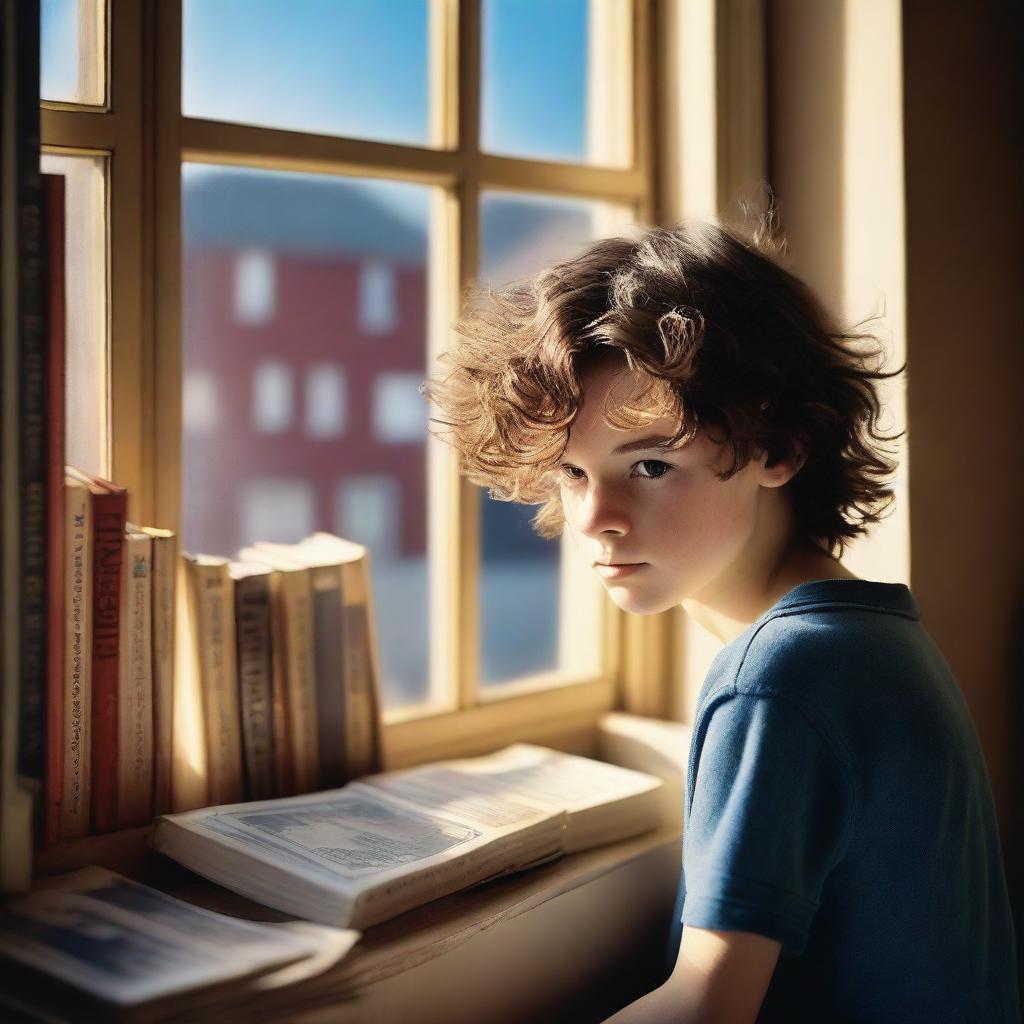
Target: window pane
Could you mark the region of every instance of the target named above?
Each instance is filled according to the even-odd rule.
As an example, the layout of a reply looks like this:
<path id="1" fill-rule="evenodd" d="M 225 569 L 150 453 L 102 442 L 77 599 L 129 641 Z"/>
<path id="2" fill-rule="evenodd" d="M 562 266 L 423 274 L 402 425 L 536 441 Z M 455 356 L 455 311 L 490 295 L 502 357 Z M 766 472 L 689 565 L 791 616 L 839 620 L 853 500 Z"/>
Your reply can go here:
<path id="1" fill-rule="evenodd" d="M 66 462 L 86 471 L 108 476 L 108 384 L 106 295 L 107 291 L 107 268 L 106 199 L 107 159 L 102 156 L 59 156 L 44 152 L 41 158 L 41 171 L 65 175 L 66 319 Z"/>
<path id="2" fill-rule="evenodd" d="M 428 145 L 429 103 L 427 36 L 429 10 L 425 0 L 227 0 L 183 0 L 182 111 L 187 116 L 300 131 L 420 145 Z"/>
<path id="3" fill-rule="evenodd" d="M 427 700 L 429 676 L 426 521 L 426 400 L 406 384 L 426 379 L 426 294 L 429 188 L 408 184 L 186 164 L 183 169 L 184 433 L 184 545 L 188 550 L 233 556 L 239 548 L 259 540 L 293 542 L 315 530 L 327 530 L 366 544 L 370 548 L 385 705 L 390 707 Z M 360 295 L 367 264 L 391 282 L 388 300 L 396 310 L 394 327 L 386 339 L 360 318 Z"/>
<path id="4" fill-rule="evenodd" d="M 534 0 L 484 0 L 482 8 L 482 51 L 481 146 L 487 152 L 547 160 L 623 166 L 630 162 L 629 141 L 631 89 L 629 46 L 630 0 L 560 0 L 556 3 L 539 3 Z"/>
<path id="5" fill-rule="evenodd" d="M 567 586 L 586 594 L 596 615 L 598 581 L 580 586 L 575 577 L 567 583 L 561 541 L 543 541 L 529 524 L 538 507 L 492 500 L 484 490 L 481 494 L 482 542 L 480 594 L 481 656 L 480 679 L 484 687 L 534 674 L 559 670 L 576 673 L 588 669 L 596 662 L 592 657 L 581 666 L 577 642 L 566 635 L 569 624 L 562 620 Z M 592 239 L 609 233 L 626 216 L 623 212 L 590 202 L 485 192 L 481 206 L 481 277 L 494 288 L 538 271 L 552 261 L 571 255 Z M 598 635 L 591 622 L 590 640 Z M 578 602 L 573 614 L 581 614 Z"/>
<path id="6" fill-rule="evenodd" d="M 105 5 L 102 0 L 41 0 L 41 95 L 44 100 L 93 105 L 104 105 L 105 61 Z"/>

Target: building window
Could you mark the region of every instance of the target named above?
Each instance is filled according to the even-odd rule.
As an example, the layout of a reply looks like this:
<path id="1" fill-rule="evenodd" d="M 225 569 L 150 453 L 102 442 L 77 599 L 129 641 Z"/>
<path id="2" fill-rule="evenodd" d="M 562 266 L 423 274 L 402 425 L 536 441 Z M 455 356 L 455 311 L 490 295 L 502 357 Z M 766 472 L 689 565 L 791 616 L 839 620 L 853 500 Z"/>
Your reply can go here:
<path id="1" fill-rule="evenodd" d="M 336 438 L 345 432 L 347 421 L 347 381 L 343 367 L 333 364 L 320 364 L 312 367 L 307 371 L 305 379 L 305 431 L 309 437 L 319 439 Z"/>
<path id="2" fill-rule="evenodd" d="M 295 543 L 315 530 L 315 497 L 313 489 L 307 480 L 268 477 L 243 480 L 240 489 L 239 514 L 242 525 L 241 534 L 249 544 L 258 541 L 270 541 L 284 543 Z"/>
<path id="3" fill-rule="evenodd" d="M 186 373 L 183 380 L 183 403 L 182 412 L 183 428 L 187 431 L 197 433 L 209 432 L 216 427 L 218 420 L 218 407 L 216 383 L 212 373 L 204 370 L 193 370 Z"/>
<path id="4" fill-rule="evenodd" d="M 336 492 L 334 512 L 335 533 L 367 546 L 376 562 L 392 560 L 397 557 L 399 550 L 401 509 L 400 504 L 401 497 L 399 481 L 388 475 L 363 474 L 348 476 L 339 483 Z"/>
<path id="5" fill-rule="evenodd" d="M 374 380 L 373 419 L 374 434 L 379 440 L 389 443 L 403 443 L 422 442 L 427 435 L 428 406 L 418 389 L 423 379 L 419 374 L 405 373 L 383 373 Z"/>
<path id="6" fill-rule="evenodd" d="M 396 275 L 393 267 L 380 261 L 362 264 L 359 279 L 359 327 L 365 334 L 384 334 L 391 333 L 397 324 Z"/>
<path id="7" fill-rule="evenodd" d="M 236 322 L 250 326 L 265 325 L 273 319 L 276 303 L 276 264 L 273 253 L 265 250 L 245 250 L 238 255 L 234 267 L 234 314 Z"/>
<path id="8" fill-rule="evenodd" d="M 260 433 L 282 433 L 291 428 L 294 414 L 294 388 L 293 373 L 288 366 L 280 362 L 269 361 L 258 364 L 253 375 L 253 396 L 252 421 L 254 430 Z"/>

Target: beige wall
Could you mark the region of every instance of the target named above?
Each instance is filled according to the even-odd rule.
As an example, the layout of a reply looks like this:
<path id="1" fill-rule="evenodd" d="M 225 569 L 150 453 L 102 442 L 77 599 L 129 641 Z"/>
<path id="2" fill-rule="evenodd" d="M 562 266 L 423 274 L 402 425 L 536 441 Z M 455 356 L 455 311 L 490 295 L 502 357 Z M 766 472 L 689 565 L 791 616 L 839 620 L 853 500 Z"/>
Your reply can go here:
<path id="1" fill-rule="evenodd" d="M 978 727 L 1005 835 L 1010 819 L 1014 616 L 1022 612 L 1021 455 L 1014 429 L 1022 403 L 1021 286 L 1021 161 L 1011 144 L 1012 109 L 1007 30 L 998 3 L 869 1 L 816 3 L 805 0 L 773 0 L 768 7 L 771 178 L 798 271 L 849 317 L 868 312 L 873 291 L 884 297 L 894 355 L 899 358 L 905 332 L 908 365 L 906 398 L 909 450 L 898 485 L 897 517 L 850 555 L 851 568 L 879 579 L 908 576 L 925 621 L 957 676 Z M 898 417 L 903 399 L 891 395 Z"/>
<path id="2" fill-rule="evenodd" d="M 905 353 L 909 363 L 906 386 L 887 390 L 888 428 L 908 427 L 893 515 L 843 559 L 861 576 L 910 582 L 930 630 L 961 684 L 986 754 L 1009 864 L 1023 846 L 1015 821 L 1024 815 L 1014 784 L 1024 766 L 1013 754 L 1024 707 L 1019 695 L 1024 657 L 1024 550 L 1019 412 L 1024 406 L 1023 134 L 1018 104 L 1024 83 L 1011 81 L 1012 58 L 1021 63 L 1019 4 L 1002 0 L 776 0 L 669 0 L 663 20 L 661 221 L 669 222 L 729 206 L 722 182 L 741 187 L 756 180 L 756 168 L 721 168 L 737 150 L 723 136 L 764 111 L 768 174 L 790 246 L 790 266 L 848 320 L 883 312 L 878 328 L 896 366 Z M 723 44 L 721 11 L 762 10 L 767 57 L 764 95 L 748 92 L 748 109 L 723 124 L 722 84 L 744 43 Z M 681 615 L 676 716 L 685 719 L 715 646 Z M 687 38 L 718 40 L 715 61 L 686 63 Z"/>

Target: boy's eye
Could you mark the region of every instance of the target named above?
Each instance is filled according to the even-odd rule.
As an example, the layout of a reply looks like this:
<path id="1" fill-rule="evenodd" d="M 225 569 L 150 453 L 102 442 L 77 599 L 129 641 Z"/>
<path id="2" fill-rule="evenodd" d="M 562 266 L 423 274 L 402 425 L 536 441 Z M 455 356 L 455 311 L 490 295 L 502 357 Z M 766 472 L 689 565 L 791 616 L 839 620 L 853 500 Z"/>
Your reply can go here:
<path id="1" fill-rule="evenodd" d="M 641 478 L 646 479 L 657 479 L 665 475 L 672 467 L 666 462 L 659 460 L 644 460 L 636 464 L 639 467 L 657 467 L 657 471 L 655 471 L 650 475 L 642 475 Z M 645 473 L 652 472 L 645 469 Z"/>

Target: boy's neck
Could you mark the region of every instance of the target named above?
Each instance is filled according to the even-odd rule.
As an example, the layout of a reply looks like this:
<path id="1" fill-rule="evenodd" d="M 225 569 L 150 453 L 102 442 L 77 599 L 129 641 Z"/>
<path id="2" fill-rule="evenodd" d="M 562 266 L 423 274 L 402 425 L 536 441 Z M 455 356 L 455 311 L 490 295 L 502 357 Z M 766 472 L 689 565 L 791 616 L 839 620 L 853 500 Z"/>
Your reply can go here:
<path id="1" fill-rule="evenodd" d="M 839 578 L 854 579 L 858 578 L 838 560 L 811 542 L 795 540 L 792 534 L 792 522 L 789 504 L 778 490 L 766 496 L 766 513 L 748 546 L 727 573 L 693 596 L 683 600 L 680 606 L 704 628 L 723 643 L 732 641 L 794 587 L 805 582 Z"/>

